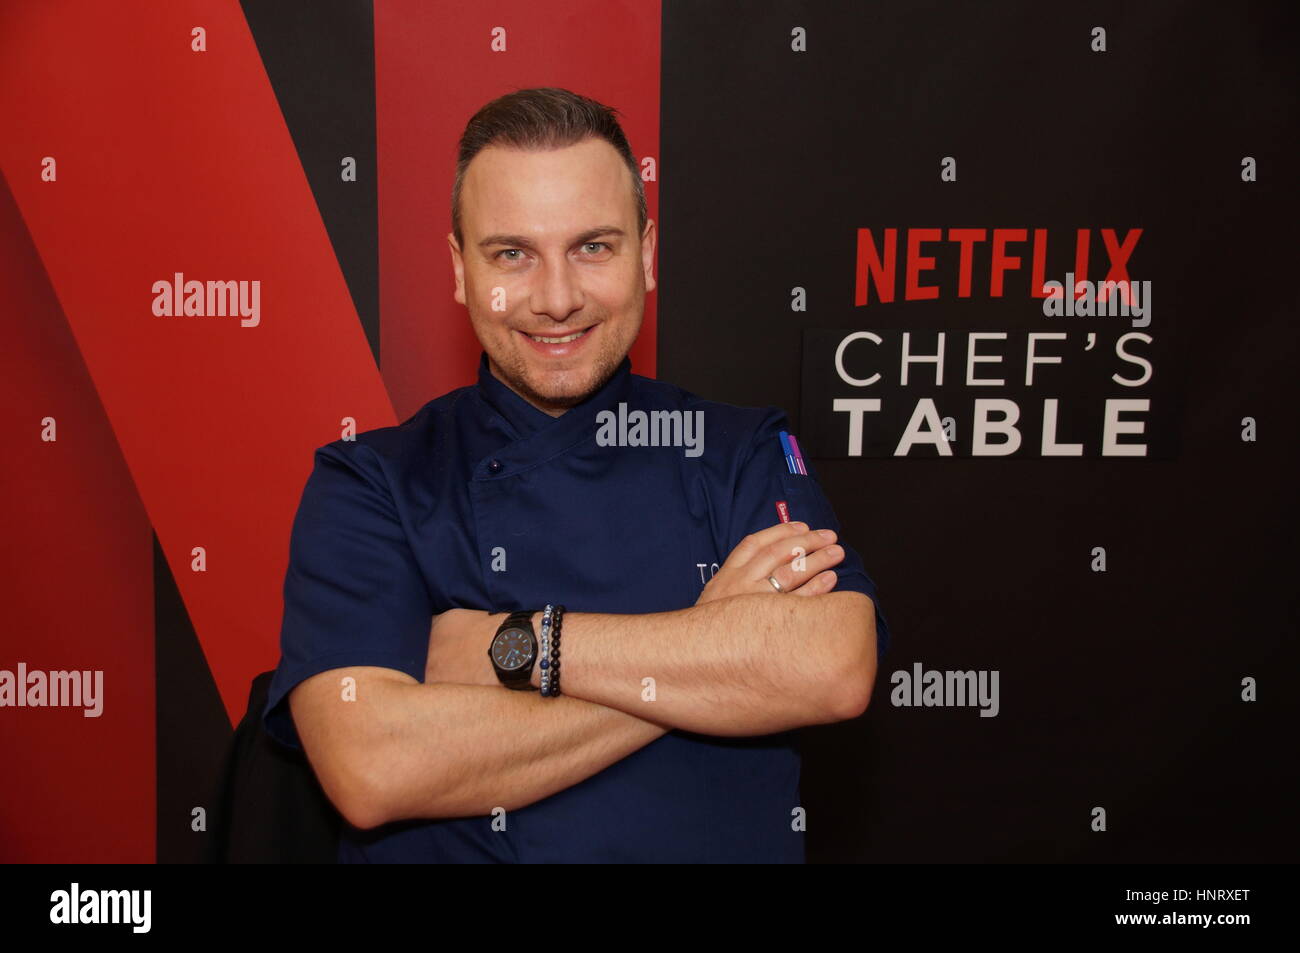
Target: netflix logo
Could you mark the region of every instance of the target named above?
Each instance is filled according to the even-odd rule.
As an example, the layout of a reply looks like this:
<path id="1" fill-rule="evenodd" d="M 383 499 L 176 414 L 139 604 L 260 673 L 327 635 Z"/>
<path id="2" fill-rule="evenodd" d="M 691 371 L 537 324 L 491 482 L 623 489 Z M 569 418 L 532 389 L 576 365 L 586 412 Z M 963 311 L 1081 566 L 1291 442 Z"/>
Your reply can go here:
<path id="1" fill-rule="evenodd" d="M 1130 283 L 1129 264 L 1143 232 L 1141 228 L 1128 229 L 1121 239 L 1117 229 L 1082 229 L 1052 238 L 1047 228 L 914 228 L 901 230 L 858 228 L 853 302 L 857 308 L 877 303 L 971 297 L 978 277 L 980 293 L 992 298 L 1003 298 L 1010 274 L 1028 269 L 1028 297 L 1049 298 L 1047 275 L 1070 271 L 1076 282 L 1086 282 L 1092 274 L 1100 283 Z M 956 271 L 942 272 L 936 265 L 937 256 L 944 250 L 957 253 Z M 1049 250 L 1056 266 L 1049 269 Z"/>

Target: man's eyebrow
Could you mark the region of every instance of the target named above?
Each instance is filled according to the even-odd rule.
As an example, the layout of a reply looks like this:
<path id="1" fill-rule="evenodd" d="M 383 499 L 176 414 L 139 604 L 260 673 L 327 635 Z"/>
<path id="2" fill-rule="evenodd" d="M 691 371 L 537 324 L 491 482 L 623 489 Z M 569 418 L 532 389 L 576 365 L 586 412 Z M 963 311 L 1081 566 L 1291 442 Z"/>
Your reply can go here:
<path id="1" fill-rule="evenodd" d="M 524 236 L 499 233 L 487 236 L 477 244 L 482 248 L 500 245 L 512 247 L 527 248 L 534 248 L 531 240 Z M 608 225 L 594 227 L 583 232 L 575 237 L 573 244 L 583 244 L 596 238 L 608 236 L 623 237 L 626 233 L 617 226 Z"/>

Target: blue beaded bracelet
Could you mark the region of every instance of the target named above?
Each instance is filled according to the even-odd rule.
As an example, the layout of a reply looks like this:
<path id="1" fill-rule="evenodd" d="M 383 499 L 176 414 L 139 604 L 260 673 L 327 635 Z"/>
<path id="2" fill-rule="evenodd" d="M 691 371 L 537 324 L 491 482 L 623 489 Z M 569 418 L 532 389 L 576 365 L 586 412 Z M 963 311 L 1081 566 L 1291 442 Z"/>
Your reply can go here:
<path id="1" fill-rule="evenodd" d="M 554 605 L 547 603 L 543 611 L 541 626 L 541 640 L 539 665 L 540 673 L 540 689 L 542 697 L 549 697 L 549 667 L 550 640 Z"/>

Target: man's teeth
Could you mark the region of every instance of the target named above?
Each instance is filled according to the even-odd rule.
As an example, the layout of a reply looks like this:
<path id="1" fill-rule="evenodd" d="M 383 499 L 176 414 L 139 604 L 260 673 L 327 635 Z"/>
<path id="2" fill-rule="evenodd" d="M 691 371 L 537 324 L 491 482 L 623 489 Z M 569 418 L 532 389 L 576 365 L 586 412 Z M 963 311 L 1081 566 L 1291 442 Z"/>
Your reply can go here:
<path id="1" fill-rule="evenodd" d="M 564 337 L 545 337 L 534 335 L 528 335 L 531 339 L 540 343 L 553 344 L 558 344 L 567 343 L 577 339 L 586 331 L 581 331 Z"/>

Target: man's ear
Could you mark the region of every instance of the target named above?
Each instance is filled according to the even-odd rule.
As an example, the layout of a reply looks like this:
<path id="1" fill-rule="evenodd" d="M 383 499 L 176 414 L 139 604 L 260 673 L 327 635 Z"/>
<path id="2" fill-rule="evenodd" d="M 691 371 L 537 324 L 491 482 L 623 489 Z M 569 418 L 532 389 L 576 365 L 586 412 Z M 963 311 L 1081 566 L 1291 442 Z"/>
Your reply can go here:
<path id="1" fill-rule="evenodd" d="M 464 267 L 463 258 L 455 239 L 454 233 L 449 232 L 447 236 L 448 243 L 451 253 L 452 263 L 455 280 L 454 300 L 463 305 L 467 304 L 464 289 Z"/>
<path id="2" fill-rule="evenodd" d="M 654 256 L 657 236 L 655 223 L 653 219 L 648 219 L 642 239 L 642 252 L 643 266 L 647 293 L 655 290 L 656 282 L 653 274 Z"/>

